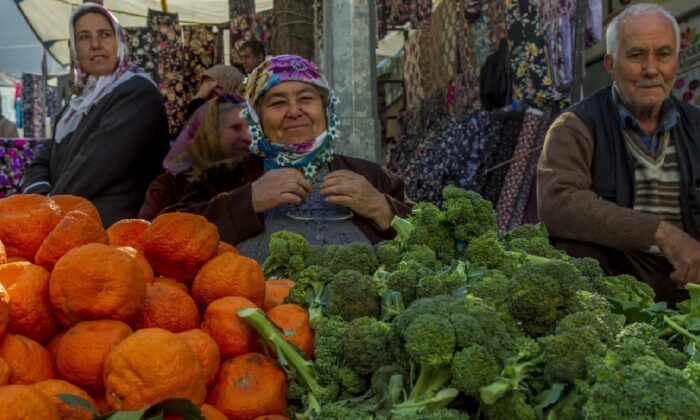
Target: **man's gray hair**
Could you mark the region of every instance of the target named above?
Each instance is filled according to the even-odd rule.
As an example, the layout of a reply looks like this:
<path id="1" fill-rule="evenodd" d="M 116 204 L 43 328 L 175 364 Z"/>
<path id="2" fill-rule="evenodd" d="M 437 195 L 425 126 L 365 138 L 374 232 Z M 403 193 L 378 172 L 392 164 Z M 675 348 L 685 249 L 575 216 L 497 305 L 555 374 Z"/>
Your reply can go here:
<path id="1" fill-rule="evenodd" d="M 655 13 L 668 19 L 672 24 L 675 33 L 676 49 L 676 54 L 678 54 L 680 47 L 680 28 L 674 16 L 664 8 L 656 4 L 650 4 L 644 3 L 630 6 L 626 8 L 613 19 L 607 27 L 606 36 L 606 53 L 616 58 L 620 46 L 619 29 L 623 22 L 632 17 L 649 13 Z"/>

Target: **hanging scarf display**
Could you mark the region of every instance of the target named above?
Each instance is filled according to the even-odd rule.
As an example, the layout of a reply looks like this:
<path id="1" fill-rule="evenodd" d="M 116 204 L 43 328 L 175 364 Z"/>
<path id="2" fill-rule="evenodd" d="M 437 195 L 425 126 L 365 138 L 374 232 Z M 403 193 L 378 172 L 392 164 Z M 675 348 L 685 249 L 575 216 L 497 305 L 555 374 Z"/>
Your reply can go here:
<path id="1" fill-rule="evenodd" d="M 271 169 L 283 167 L 289 167 L 301 170 L 305 177 L 310 180 L 314 177 L 318 168 L 332 159 L 332 145 L 338 134 L 337 126 L 338 120 L 335 109 L 338 101 L 325 78 L 314 63 L 302 57 L 294 55 L 280 55 L 268 59 L 257 67 L 249 76 L 246 83 L 246 108 L 242 114 L 247 120 L 252 140 L 251 153 L 263 156 L 266 169 Z M 299 81 L 312 84 L 328 92 L 328 102 L 326 108 L 327 130 L 317 137 L 301 144 L 287 145 L 272 144 L 265 136 L 255 106 L 260 98 L 271 88 L 280 83 L 288 81 Z"/>
<path id="2" fill-rule="evenodd" d="M 187 100 L 191 101 L 199 88 L 202 76 L 205 72 L 219 62 L 216 46 L 218 41 L 219 35 L 214 33 L 211 26 L 205 25 L 193 25 L 183 27 L 183 36 L 184 58 L 183 66 L 184 82 L 186 88 Z"/>
<path id="3" fill-rule="evenodd" d="M 158 47 L 157 63 L 158 83 L 160 89 L 165 98 L 169 130 L 172 137 L 178 134 L 185 121 L 184 112 L 186 105 L 186 101 L 183 76 L 183 62 L 184 56 L 179 19 L 177 14 L 149 10 L 148 21 L 149 27 L 155 31 L 156 35 L 155 43 Z"/>

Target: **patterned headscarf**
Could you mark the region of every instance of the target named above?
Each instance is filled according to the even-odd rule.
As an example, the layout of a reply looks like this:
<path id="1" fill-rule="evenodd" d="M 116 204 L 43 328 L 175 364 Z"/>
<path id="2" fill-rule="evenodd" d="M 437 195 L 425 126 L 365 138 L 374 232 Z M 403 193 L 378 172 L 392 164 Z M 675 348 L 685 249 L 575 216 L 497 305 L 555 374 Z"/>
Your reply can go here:
<path id="1" fill-rule="evenodd" d="M 222 92 L 226 93 L 239 95 L 242 94 L 245 75 L 233 66 L 221 64 L 217 64 L 205 71 L 202 75 L 218 82 L 222 89 Z"/>
<path id="2" fill-rule="evenodd" d="M 210 167 L 224 163 L 233 165 L 242 160 L 243 156 L 229 156 L 225 154 L 220 142 L 219 131 L 219 110 L 222 104 L 230 104 L 238 108 L 228 112 L 237 112 L 243 105 L 243 98 L 237 95 L 224 94 L 207 102 L 206 105 L 202 106 L 192 115 L 174 143 L 164 160 L 163 167 L 173 174 L 187 173 L 189 179 L 197 178 L 202 172 Z"/>
<path id="3" fill-rule="evenodd" d="M 307 180 L 312 180 L 318 167 L 332 160 L 332 144 L 338 136 L 338 119 L 336 115 L 335 107 L 338 101 L 325 78 L 314 63 L 302 57 L 294 55 L 279 55 L 267 59 L 255 68 L 246 80 L 246 108 L 243 113 L 248 123 L 252 141 L 250 148 L 251 153 L 263 156 L 266 168 L 271 169 L 283 167 L 291 167 L 301 170 Z M 326 108 L 327 129 L 320 135 L 301 144 L 287 145 L 273 144 L 265 136 L 255 107 L 258 102 L 270 88 L 286 81 L 299 81 L 309 83 L 327 92 L 328 101 Z"/>
<path id="4" fill-rule="evenodd" d="M 116 17 L 103 6 L 95 3 L 84 3 L 75 9 L 70 19 L 69 28 L 70 36 L 69 43 L 72 55 L 75 72 L 74 87 L 79 94 L 70 101 L 68 109 L 63 113 L 57 125 L 55 139 L 56 143 L 60 143 L 62 139 L 76 129 L 83 116 L 102 98 L 110 93 L 115 87 L 136 75 L 147 78 L 149 77 L 141 72 L 137 68 L 128 58 L 126 38 L 123 30 Z M 110 75 L 96 77 L 88 74 L 81 66 L 78 58 L 74 28 L 77 16 L 82 16 L 86 13 L 99 13 L 105 17 L 111 25 L 114 31 L 117 44 L 117 64 Z"/>

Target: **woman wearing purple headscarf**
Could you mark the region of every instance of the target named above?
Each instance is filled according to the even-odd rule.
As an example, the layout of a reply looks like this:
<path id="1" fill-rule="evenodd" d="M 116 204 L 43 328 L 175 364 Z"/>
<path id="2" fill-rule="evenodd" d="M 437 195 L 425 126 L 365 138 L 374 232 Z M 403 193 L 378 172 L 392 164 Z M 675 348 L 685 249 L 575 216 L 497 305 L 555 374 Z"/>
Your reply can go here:
<path id="1" fill-rule="evenodd" d="M 125 35 L 117 19 L 104 7 L 93 3 L 85 3 L 75 9 L 70 21 L 70 44 L 75 72 L 75 86 L 77 94 L 62 112 L 55 128 L 53 138 L 45 142 L 25 171 L 22 192 L 53 195 L 70 194 L 87 198 L 95 204 L 106 227 L 121 219 L 135 217 L 143 201 L 148 184 L 161 172 L 161 162 L 168 149 L 167 120 L 162 96 L 156 85 L 130 62 L 127 55 Z"/>
<path id="2" fill-rule="evenodd" d="M 339 136 L 338 121 L 335 111 L 337 100 L 326 80 L 313 63 L 294 54 L 271 57 L 255 68 L 246 81 L 246 107 L 243 113 L 247 120 L 252 142 L 250 147 L 251 155 L 233 169 L 218 166 L 204 172 L 200 180 L 189 185 L 181 202 L 165 211 L 185 211 L 201 214 L 217 225 L 222 239 L 237 246 L 241 253 L 262 262 L 267 257 L 269 237 L 273 232 L 284 229 L 299 233 L 313 244 L 345 243 L 359 241 L 373 243 L 393 237 L 395 233 L 390 225 L 394 215 L 407 216 L 412 204 L 405 196 L 403 181 L 375 163 L 333 153 L 333 144 Z"/>

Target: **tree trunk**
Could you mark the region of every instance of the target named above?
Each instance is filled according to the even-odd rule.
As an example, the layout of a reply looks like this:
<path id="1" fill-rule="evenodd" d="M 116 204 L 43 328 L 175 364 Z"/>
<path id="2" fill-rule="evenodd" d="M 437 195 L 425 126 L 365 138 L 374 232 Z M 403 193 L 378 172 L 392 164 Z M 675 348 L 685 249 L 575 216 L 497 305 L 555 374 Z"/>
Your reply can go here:
<path id="1" fill-rule="evenodd" d="M 292 54 L 299 55 L 311 60 L 315 60 L 314 32 L 314 20 L 313 1 L 305 0 L 274 0 L 273 7 L 273 17 L 271 27 L 271 52 L 273 55 L 286 54 Z"/>

